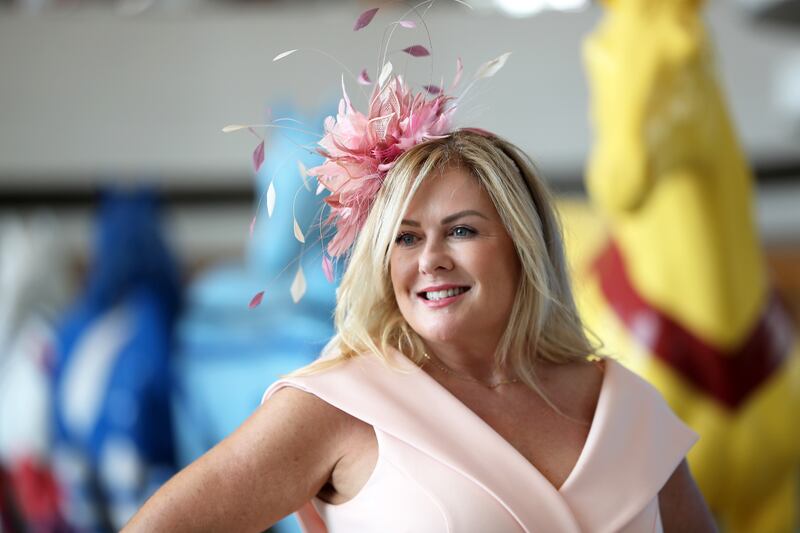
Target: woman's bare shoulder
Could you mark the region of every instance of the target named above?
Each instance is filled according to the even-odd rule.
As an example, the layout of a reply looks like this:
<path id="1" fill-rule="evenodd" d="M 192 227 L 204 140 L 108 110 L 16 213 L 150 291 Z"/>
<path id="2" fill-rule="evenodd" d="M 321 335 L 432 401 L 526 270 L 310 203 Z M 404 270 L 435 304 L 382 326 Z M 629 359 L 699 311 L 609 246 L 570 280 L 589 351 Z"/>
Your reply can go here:
<path id="1" fill-rule="evenodd" d="M 351 417 L 314 395 L 288 385 L 276 391 L 233 433 L 166 483 L 143 507 L 126 527 L 126 531 L 258 530 L 264 530 L 314 497 L 328 481 L 335 466 L 347 449 L 346 439 Z"/>
<path id="2" fill-rule="evenodd" d="M 331 444 L 341 440 L 347 436 L 347 430 L 360 421 L 314 394 L 292 385 L 288 384 L 278 389 L 259 406 L 259 411 L 264 411 L 271 420 L 271 424 L 280 423 L 294 427 L 302 434 L 309 427 L 315 428 L 312 435 L 303 435 L 304 439 L 315 438 Z"/>

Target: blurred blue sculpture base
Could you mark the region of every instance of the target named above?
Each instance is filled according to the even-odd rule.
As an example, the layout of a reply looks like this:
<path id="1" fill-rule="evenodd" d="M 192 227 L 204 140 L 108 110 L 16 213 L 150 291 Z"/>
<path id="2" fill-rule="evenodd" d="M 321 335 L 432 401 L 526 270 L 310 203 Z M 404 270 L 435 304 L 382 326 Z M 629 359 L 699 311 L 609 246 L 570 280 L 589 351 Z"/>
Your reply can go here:
<path id="1" fill-rule="evenodd" d="M 172 394 L 178 460 L 181 466 L 190 463 L 231 433 L 257 408 L 267 387 L 279 377 L 316 359 L 333 332 L 332 320 L 336 285 L 325 278 L 321 265 L 323 251 L 317 227 L 322 206 L 321 197 L 305 186 L 298 169 L 298 161 L 308 169 L 320 163 L 321 158 L 306 147 L 315 145 L 317 137 L 295 130 L 279 132 L 268 139 L 265 161 L 256 177 L 258 197 L 263 197 L 271 183 L 277 196 L 274 212 L 269 217 L 263 202 L 257 202 L 256 222 L 243 264 L 222 264 L 202 274 L 189 287 L 185 311 L 177 330 L 178 345 L 174 360 L 176 384 Z M 323 123 L 322 116 L 305 118 L 286 107 L 275 111 L 274 116 L 287 117 L 316 126 Z M 290 287 L 300 268 L 306 281 L 306 291 L 298 303 L 292 299 Z M 294 518 L 290 516 L 271 529 L 283 533 L 301 531 Z M 295 219 L 308 237 L 301 244 L 294 234 Z M 253 296 L 264 291 L 262 304 L 252 309 L 248 307 Z"/>

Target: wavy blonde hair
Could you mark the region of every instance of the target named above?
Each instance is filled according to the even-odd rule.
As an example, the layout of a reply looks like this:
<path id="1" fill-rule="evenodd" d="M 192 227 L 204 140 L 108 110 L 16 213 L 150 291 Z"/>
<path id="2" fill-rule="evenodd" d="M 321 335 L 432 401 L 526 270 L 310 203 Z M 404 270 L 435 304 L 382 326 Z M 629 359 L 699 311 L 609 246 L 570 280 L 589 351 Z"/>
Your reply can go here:
<path id="1" fill-rule="evenodd" d="M 391 365 L 389 349 L 397 349 L 418 365 L 424 363 L 424 343 L 403 317 L 396 302 L 390 278 L 390 256 L 401 221 L 413 197 L 423 182 L 439 175 L 446 169 L 456 167 L 466 171 L 476 178 L 490 197 L 515 247 L 521 266 L 520 282 L 507 326 L 495 353 L 496 365 L 509 366 L 521 380 L 538 391 L 534 369 L 537 358 L 556 363 L 583 361 L 597 351 L 588 338 L 575 306 L 569 282 L 560 228 L 551 197 L 530 159 L 514 145 L 498 137 L 476 130 L 459 130 L 447 136 L 416 145 L 402 155 L 387 175 L 355 244 L 337 294 L 335 317 L 336 334 L 327 345 L 321 359 L 295 373 L 304 375 L 324 370 L 351 358 L 371 353 Z"/>

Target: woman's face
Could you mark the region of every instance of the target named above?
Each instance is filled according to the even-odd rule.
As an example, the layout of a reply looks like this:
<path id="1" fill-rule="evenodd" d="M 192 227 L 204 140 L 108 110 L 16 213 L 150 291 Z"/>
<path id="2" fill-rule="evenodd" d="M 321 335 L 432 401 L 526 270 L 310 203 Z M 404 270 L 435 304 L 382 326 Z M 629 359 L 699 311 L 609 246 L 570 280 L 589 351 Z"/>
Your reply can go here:
<path id="1" fill-rule="evenodd" d="M 520 266 L 514 246 L 490 198 L 473 176 L 459 168 L 450 168 L 440 176 L 425 181 L 412 200 L 403 220 L 390 256 L 391 281 L 399 308 L 406 321 L 422 338 L 430 342 L 450 342 L 458 344 L 470 344 L 470 339 L 497 342 L 505 329 L 512 308 L 519 282 Z"/>

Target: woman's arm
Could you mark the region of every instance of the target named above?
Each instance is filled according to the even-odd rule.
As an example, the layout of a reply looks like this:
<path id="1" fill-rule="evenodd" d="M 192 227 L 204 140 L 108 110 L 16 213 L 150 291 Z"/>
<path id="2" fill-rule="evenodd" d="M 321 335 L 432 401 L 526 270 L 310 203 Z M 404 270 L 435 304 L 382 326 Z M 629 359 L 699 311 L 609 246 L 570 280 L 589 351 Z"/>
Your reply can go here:
<path id="1" fill-rule="evenodd" d="M 686 460 L 683 460 L 659 493 L 659 506 L 665 533 L 679 532 L 684 533 L 695 533 L 716 532 L 717 530 L 714 520 L 689 470 Z"/>
<path id="2" fill-rule="evenodd" d="M 326 482 L 344 450 L 342 434 L 346 425 L 345 414 L 312 395 L 293 388 L 284 388 L 277 392 L 254 412 L 236 431 L 164 484 L 142 507 L 122 531 L 129 533 L 138 532 L 223 531 L 263 531 L 310 500 Z"/>

